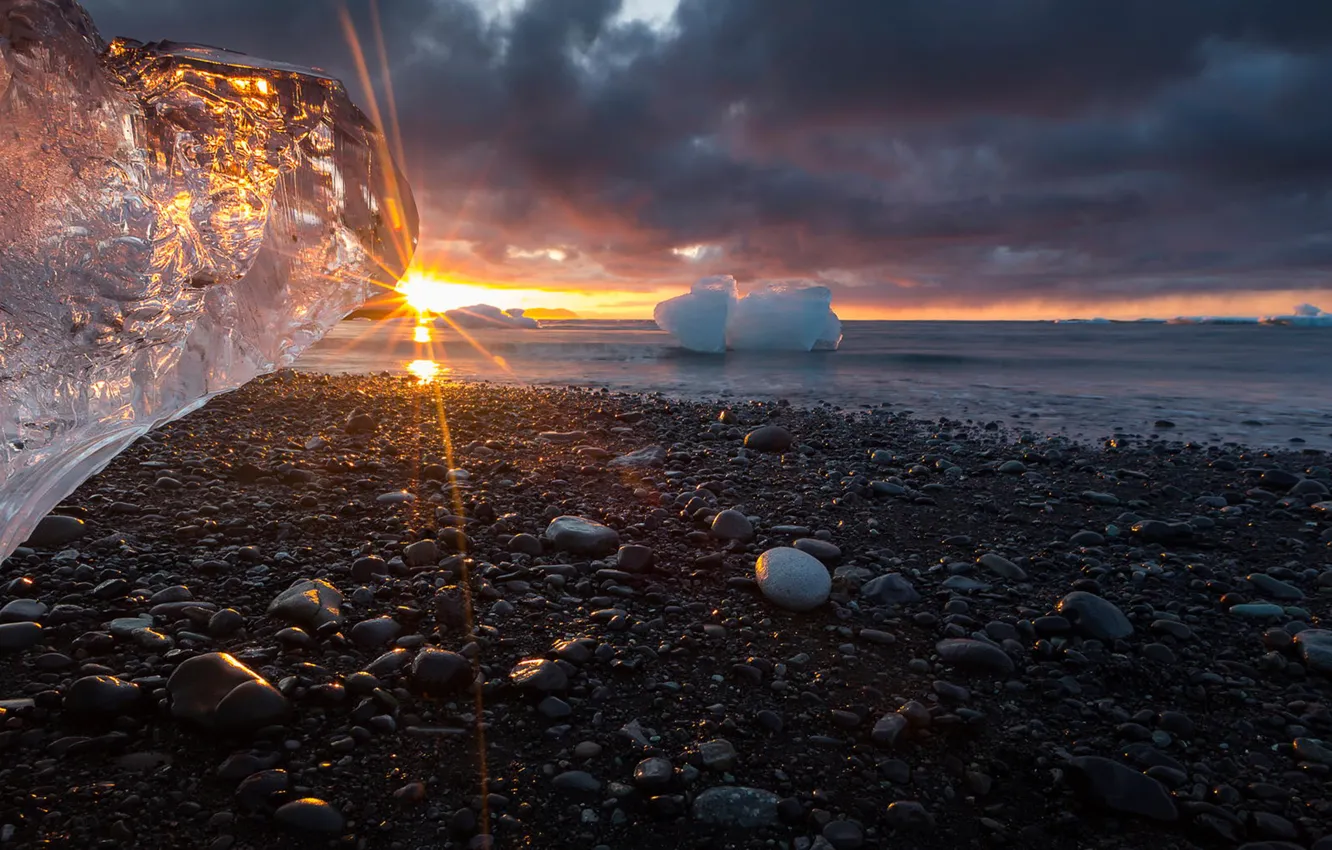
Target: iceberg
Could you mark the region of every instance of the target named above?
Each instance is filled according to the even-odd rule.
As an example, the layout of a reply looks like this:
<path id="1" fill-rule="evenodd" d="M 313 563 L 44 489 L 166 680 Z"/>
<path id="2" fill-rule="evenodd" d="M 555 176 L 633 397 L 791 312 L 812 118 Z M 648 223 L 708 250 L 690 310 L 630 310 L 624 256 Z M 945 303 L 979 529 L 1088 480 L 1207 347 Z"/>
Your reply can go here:
<path id="1" fill-rule="evenodd" d="M 789 284 L 765 284 L 741 298 L 734 278 L 730 276 L 703 278 L 694 284 L 690 293 L 660 302 L 653 313 L 659 327 L 673 336 L 684 349 L 717 354 L 726 351 L 793 351 L 836 350 L 842 341 L 841 322 L 831 308 L 831 292 L 827 287 Z"/>
<path id="2" fill-rule="evenodd" d="M 726 349 L 728 317 L 738 300 L 737 284 L 733 277 L 728 275 L 703 278 L 692 285 L 690 293 L 660 302 L 654 310 L 654 318 L 660 328 L 674 336 L 681 346 L 692 351 L 711 353 L 723 353 Z"/>
<path id="3" fill-rule="evenodd" d="M 1265 317 L 1261 320 L 1266 324 L 1283 325 L 1297 327 L 1325 327 L 1332 328 L 1332 313 L 1324 311 L 1314 305 L 1305 303 L 1296 306 L 1292 314 Z"/>
<path id="4" fill-rule="evenodd" d="M 0 0 L 0 263 L 0 558 L 9 555 L 45 514 L 140 435 L 259 375 L 285 366 L 374 292 L 397 281 L 415 250 L 418 228 L 415 201 L 390 156 L 384 136 L 352 102 L 341 82 L 317 72 L 199 45 L 102 39 L 86 12 L 74 0 Z"/>
<path id="5" fill-rule="evenodd" d="M 530 329 L 540 328 L 539 321 L 524 315 L 524 309 L 511 309 L 506 311 L 491 305 L 482 304 L 445 311 L 443 318 L 435 320 L 436 327 L 443 328 L 451 327 L 473 329 L 499 328 Z"/>

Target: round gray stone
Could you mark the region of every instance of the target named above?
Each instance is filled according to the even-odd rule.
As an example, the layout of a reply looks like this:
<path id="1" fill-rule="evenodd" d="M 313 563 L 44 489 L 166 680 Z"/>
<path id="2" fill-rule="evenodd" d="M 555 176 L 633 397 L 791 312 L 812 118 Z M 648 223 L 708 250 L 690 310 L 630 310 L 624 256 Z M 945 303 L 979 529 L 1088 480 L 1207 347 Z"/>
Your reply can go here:
<path id="1" fill-rule="evenodd" d="M 783 608 L 794 611 L 808 611 L 827 603 L 831 590 L 831 577 L 826 567 L 815 557 L 797 549 L 786 547 L 778 547 L 764 552 L 758 559 L 756 565 L 756 578 L 760 591 L 771 602 Z"/>

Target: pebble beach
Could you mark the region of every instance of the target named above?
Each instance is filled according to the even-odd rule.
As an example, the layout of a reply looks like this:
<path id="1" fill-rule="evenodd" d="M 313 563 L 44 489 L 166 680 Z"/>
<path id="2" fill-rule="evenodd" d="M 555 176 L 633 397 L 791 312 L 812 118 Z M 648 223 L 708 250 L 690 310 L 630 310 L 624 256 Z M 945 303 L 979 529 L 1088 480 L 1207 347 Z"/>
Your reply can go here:
<path id="1" fill-rule="evenodd" d="M 1014 433 L 985 420 L 921 420 L 900 412 L 750 401 L 722 404 L 631 393 L 284 372 L 257 380 L 146 436 L 73 494 L 0 569 L 0 847 L 111 848 L 685 848 L 1222 848 L 1332 850 L 1332 460 L 1319 449 L 1267 451 L 1120 436 L 1100 444 Z"/>

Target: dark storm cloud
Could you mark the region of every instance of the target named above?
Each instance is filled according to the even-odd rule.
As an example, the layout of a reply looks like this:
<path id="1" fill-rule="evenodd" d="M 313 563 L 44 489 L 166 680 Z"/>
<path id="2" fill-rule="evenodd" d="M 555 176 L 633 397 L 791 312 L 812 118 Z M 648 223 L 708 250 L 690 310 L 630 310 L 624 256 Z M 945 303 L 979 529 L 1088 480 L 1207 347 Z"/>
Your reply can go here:
<path id="1" fill-rule="evenodd" d="M 381 19 L 407 162 L 425 212 L 424 252 L 447 256 L 458 270 L 496 278 L 554 274 L 630 288 L 720 271 L 752 277 L 822 277 L 856 289 L 859 302 L 910 303 L 950 298 L 996 299 L 1088 293 L 1115 297 L 1199 290 L 1332 286 L 1332 108 L 1332 3 L 1316 0 L 684 0 L 664 33 L 620 21 L 618 0 L 530 0 L 508 18 L 490 18 L 468 0 L 380 0 Z M 326 0 L 87 0 L 103 34 L 211 43 L 279 60 L 316 65 L 344 77 L 363 100 L 335 4 Z M 366 0 L 346 4 L 377 74 L 374 28 Z M 511 258 L 510 249 L 561 247 L 569 257 L 556 274 L 548 263 Z M 670 249 L 695 244 L 715 246 L 691 262 Z"/>

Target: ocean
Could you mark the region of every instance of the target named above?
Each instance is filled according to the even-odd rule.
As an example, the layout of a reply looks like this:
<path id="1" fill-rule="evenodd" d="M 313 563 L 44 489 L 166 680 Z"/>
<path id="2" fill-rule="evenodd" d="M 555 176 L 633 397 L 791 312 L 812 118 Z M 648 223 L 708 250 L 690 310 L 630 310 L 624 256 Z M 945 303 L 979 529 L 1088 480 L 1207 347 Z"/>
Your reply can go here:
<path id="1" fill-rule="evenodd" d="M 784 399 L 802 407 L 824 403 L 850 410 L 881 406 L 925 418 L 970 419 L 1039 434 L 1059 434 L 1088 442 L 1135 434 L 1208 443 L 1234 442 L 1254 448 L 1332 448 L 1332 329 L 1250 325 L 1081 324 L 1022 322 L 845 322 L 843 346 L 836 353 L 742 352 L 708 355 L 683 351 L 650 321 L 566 321 L 549 323 L 539 330 L 502 329 L 460 332 L 432 327 L 423 332 L 412 320 L 354 320 L 341 323 L 297 362 L 297 369 L 331 373 L 402 372 L 448 379 L 594 387 L 727 402 Z"/>

